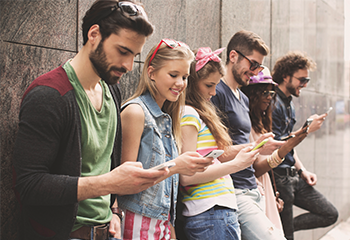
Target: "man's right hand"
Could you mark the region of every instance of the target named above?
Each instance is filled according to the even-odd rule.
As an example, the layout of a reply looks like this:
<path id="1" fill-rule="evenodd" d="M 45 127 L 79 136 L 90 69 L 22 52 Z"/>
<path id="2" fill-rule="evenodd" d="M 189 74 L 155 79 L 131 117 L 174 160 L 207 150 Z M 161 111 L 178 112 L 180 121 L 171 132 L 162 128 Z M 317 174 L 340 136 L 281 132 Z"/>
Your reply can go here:
<path id="1" fill-rule="evenodd" d="M 326 116 L 328 115 L 326 112 L 325 114 L 319 115 L 315 114 L 309 117 L 310 118 L 314 119 L 313 120 L 309 127 L 308 132 L 311 133 L 317 131 L 322 125 L 324 121 Z"/>
<path id="2" fill-rule="evenodd" d="M 142 191 L 152 186 L 169 173 L 169 169 L 157 170 L 143 169 L 141 162 L 126 162 L 111 171 L 105 174 L 97 176 L 85 177 L 79 177 L 78 183 L 77 200 L 80 201 L 87 199 L 110 194 L 116 194 L 121 195 L 134 194 Z"/>
<path id="3" fill-rule="evenodd" d="M 169 170 L 167 168 L 160 170 L 143 169 L 141 162 L 135 162 L 128 161 L 114 169 L 109 173 L 111 192 L 115 194 L 122 195 L 134 194 L 142 191 L 154 185 L 157 181 L 159 179 L 163 177 L 169 173 Z"/>

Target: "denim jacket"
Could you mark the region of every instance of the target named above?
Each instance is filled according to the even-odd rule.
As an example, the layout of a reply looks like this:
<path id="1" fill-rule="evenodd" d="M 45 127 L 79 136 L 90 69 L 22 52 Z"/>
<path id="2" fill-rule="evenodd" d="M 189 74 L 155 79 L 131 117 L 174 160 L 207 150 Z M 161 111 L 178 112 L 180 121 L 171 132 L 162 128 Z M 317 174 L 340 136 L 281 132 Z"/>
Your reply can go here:
<path id="1" fill-rule="evenodd" d="M 161 111 L 161 110 L 149 92 L 122 105 L 122 110 L 130 104 L 139 104 L 143 109 L 145 116 L 144 129 L 141 138 L 137 160 L 143 163 L 143 168 L 147 169 L 171 160 L 177 157 L 178 153 L 175 140 L 172 134 L 172 120 L 169 115 Z M 175 217 L 175 210 L 179 179 L 178 173 L 137 194 L 122 196 L 118 196 L 118 204 L 121 208 L 152 218 L 163 220 L 168 220 L 169 212 L 171 216 L 170 220 L 173 225 Z"/>
<path id="2" fill-rule="evenodd" d="M 276 98 L 275 108 L 272 115 L 273 121 L 273 131 L 276 140 L 280 140 L 282 137 L 287 136 L 291 133 L 296 122 L 295 115 L 295 110 L 294 105 L 292 101 L 292 96 L 286 97 L 284 93 L 277 87 L 276 88 L 277 95 Z M 285 156 L 284 162 L 277 167 L 284 168 L 293 166 L 295 163 L 294 157 L 293 159 L 294 149 Z"/>

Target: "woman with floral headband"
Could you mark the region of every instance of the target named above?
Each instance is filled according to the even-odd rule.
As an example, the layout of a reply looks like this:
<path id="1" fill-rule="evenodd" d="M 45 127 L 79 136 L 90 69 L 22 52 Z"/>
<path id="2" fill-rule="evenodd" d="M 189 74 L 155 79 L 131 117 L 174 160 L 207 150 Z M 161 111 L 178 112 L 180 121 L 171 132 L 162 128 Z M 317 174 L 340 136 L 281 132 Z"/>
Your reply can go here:
<path id="1" fill-rule="evenodd" d="M 246 147 L 233 159 L 226 155 L 214 160 L 214 164 L 208 167 L 206 171 L 190 176 L 180 175 L 180 187 L 183 199 L 184 208 L 182 212 L 184 218 L 185 232 L 188 239 L 240 239 L 240 230 L 236 211 L 237 207 L 233 184 L 229 174 L 242 170 L 251 165 L 258 154 L 259 150 L 250 152 L 251 147 Z M 218 55 L 223 51 L 223 48 L 212 52 L 210 48 L 198 48 L 195 60 L 191 65 L 188 87 L 186 90 L 186 104 L 184 114 L 181 121 L 181 129 L 183 138 L 181 152 L 196 151 L 202 155 L 206 154 L 213 150 L 220 149 L 224 150 L 231 146 L 231 139 L 227 131 L 216 112 L 214 105 L 210 102 L 210 98 L 216 93 L 216 86 L 224 74 L 224 68 Z M 224 163 L 219 162 L 222 157 L 231 158 Z"/>
<path id="2" fill-rule="evenodd" d="M 252 124 L 252 128 L 249 140 L 254 141 L 259 138 L 263 134 L 272 131 L 272 111 L 275 94 L 275 87 L 277 84 L 273 81 L 268 68 L 266 66 L 258 75 L 251 77 L 249 85 L 241 88 L 241 90 L 249 97 L 249 113 Z M 269 156 L 260 155 L 253 165 L 258 184 L 262 193 L 265 197 L 265 212 L 267 216 L 275 226 L 281 233 L 284 237 L 281 221 L 276 204 L 276 199 L 269 175 L 267 172 L 273 168 L 277 167 L 284 159 L 285 155 L 293 148 L 297 145 L 306 137 L 307 133 L 306 129 L 299 129 L 297 132 L 293 133 L 294 137 L 289 140 L 279 149 Z M 283 204 L 280 210 L 283 210 Z"/>
<path id="3" fill-rule="evenodd" d="M 184 91 L 187 85 L 190 64 L 194 57 L 192 51 L 184 43 L 168 39 L 162 39 L 158 45 L 153 47 L 146 58 L 138 87 L 134 95 L 123 104 L 121 113 L 123 142 L 122 147 L 122 163 L 128 161 L 140 161 L 145 169 L 152 168 L 164 163 L 175 163 L 174 167 L 165 168 L 166 174 L 162 181 L 144 191 L 137 194 L 118 197 L 118 206 L 126 211 L 122 229 L 124 239 L 170 239 L 170 227 L 174 222 L 179 174 L 191 175 L 199 171 L 204 171 L 212 162 L 212 158 L 205 158 L 195 152 L 186 153 L 179 156 L 177 147 L 181 147 L 180 111 L 184 104 Z"/>

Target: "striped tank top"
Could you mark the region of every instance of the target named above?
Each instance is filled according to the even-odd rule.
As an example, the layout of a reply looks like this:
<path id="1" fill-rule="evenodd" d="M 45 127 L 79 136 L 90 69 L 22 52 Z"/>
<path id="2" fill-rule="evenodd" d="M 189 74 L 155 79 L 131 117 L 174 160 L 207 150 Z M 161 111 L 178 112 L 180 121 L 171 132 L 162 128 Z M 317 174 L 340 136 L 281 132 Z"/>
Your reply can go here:
<path id="1" fill-rule="evenodd" d="M 193 216 L 201 213 L 216 205 L 224 206 L 230 208 L 237 209 L 236 200 L 233 184 L 230 175 L 226 175 L 206 183 L 186 186 L 180 186 L 180 189 L 183 196 L 183 202 L 185 206 L 183 213 L 184 216 Z M 181 126 L 193 126 L 198 130 L 197 143 L 197 152 L 203 156 L 213 150 L 218 148 L 215 140 L 209 129 L 206 125 L 200 118 L 196 110 L 190 106 L 185 106 L 184 114 L 181 120 Z M 219 160 L 214 159 L 214 164 L 221 164 Z"/>

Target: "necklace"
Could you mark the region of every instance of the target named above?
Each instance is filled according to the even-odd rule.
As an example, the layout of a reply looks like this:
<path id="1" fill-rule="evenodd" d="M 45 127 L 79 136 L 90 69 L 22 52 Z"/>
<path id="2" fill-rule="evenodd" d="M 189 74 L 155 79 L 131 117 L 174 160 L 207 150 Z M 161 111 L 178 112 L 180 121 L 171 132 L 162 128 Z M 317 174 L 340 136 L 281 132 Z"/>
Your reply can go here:
<path id="1" fill-rule="evenodd" d="M 226 79 L 223 77 L 222 79 L 225 84 L 230 88 L 235 97 L 239 100 L 240 100 L 240 94 L 238 90 L 239 89 L 234 89 L 230 87 L 227 83 Z"/>

